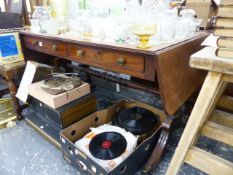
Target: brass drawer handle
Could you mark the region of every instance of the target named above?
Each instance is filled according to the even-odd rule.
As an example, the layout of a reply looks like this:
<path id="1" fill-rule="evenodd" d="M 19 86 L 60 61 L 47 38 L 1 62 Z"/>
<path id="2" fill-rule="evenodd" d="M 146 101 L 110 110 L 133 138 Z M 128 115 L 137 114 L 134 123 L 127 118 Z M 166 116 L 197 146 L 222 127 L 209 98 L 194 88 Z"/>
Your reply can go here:
<path id="1" fill-rule="evenodd" d="M 84 56 L 84 51 L 82 50 L 77 50 L 76 55 L 80 57 Z"/>
<path id="2" fill-rule="evenodd" d="M 126 62 L 124 58 L 122 57 L 121 57 L 117 60 L 117 64 L 121 66 L 123 66 Z"/>
<path id="3" fill-rule="evenodd" d="M 30 43 L 34 46 L 37 46 L 39 43 L 39 41 L 33 41 Z"/>
<path id="4" fill-rule="evenodd" d="M 55 45 L 52 45 L 53 50 L 55 51 L 59 50 L 59 47 L 58 46 L 54 44 Z"/>

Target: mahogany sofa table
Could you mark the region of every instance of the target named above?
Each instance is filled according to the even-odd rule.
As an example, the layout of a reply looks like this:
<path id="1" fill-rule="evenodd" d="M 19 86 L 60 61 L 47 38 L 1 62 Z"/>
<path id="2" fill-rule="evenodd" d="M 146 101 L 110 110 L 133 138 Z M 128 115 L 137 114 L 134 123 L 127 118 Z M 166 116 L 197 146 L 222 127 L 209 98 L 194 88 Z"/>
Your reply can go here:
<path id="1" fill-rule="evenodd" d="M 176 41 L 169 43 L 157 45 L 145 50 L 139 49 L 135 46 L 124 44 L 118 44 L 90 41 L 78 38 L 70 38 L 58 36 L 53 36 L 45 34 L 36 34 L 29 31 L 20 31 L 20 37 L 24 55 L 26 60 L 33 60 L 45 63 L 49 62 L 55 58 L 62 58 L 65 60 L 77 62 L 85 66 L 79 66 L 79 70 L 91 75 L 95 75 L 132 88 L 137 89 L 157 95 L 159 94 L 161 98 L 164 117 L 163 121 L 162 130 L 159 140 L 151 156 L 147 162 L 144 171 L 149 172 L 159 161 L 168 139 L 172 122 L 176 114 L 185 102 L 201 85 L 204 79 L 206 72 L 189 68 L 189 56 L 199 50 L 200 50 L 202 41 L 207 37 L 208 33 L 198 33 L 194 36 L 180 41 Z M 108 77 L 101 73 L 97 73 L 89 68 L 90 66 L 110 71 L 130 75 L 132 80 L 125 80 Z"/>
<path id="2" fill-rule="evenodd" d="M 113 44 L 96 42 L 84 40 L 77 38 L 72 39 L 63 37 L 46 35 L 47 34 L 36 34 L 29 31 L 21 31 L 20 36 L 24 54 L 26 60 L 32 60 L 43 61 L 50 60 L 54 57 L 57 57 L 78 62 L 86 65 L 104 69 L 111 71 L 130 75 L 133 77 L 129 84 L 132 88 L 137 87 L 150 92 L 160 94 L 165 112 L 169 115 L 174 115 L 184 103 L 202 84 L 206 73 L 199 70 L 191 69 L 189 66 L 189 56 L 202 48 L 199 44 L 207 37 L 208 33 L 203 32 L 184 40 L 165 44 L 161 44 L 145 50 L 136 48 L 136 46 L 121 44 Z"/>

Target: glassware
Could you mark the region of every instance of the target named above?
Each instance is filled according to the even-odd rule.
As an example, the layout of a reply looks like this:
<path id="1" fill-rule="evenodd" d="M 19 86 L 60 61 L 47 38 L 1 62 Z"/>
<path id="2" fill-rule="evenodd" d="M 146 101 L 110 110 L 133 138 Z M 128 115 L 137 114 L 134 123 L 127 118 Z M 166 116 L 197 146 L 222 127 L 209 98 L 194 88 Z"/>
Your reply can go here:
<path id="1" fill-rule="evenodd" d="M 173 26 L 176 26 L 177 16 L 177 11 L 175 10 L 166 10 L 165 13 L 163 13 L 160 17 L 160 37 L 162 41 L 168 41 L 168 42 L 173 40 L 174 39 L 175 31 L 176 28 Z"/>
<path id="2" fill-rule="evenodd" d="M 46 21 L 49 20 L 50 20 L 51 14 L 50 8 L 45 6 L 37 6 L 36 5 L 35 10 L 32 15 L 32 19 L 33 19 L 35 19 L 38 20 L 40 28 L 40 32 L 43 33 L 45 32 L 46 25 Z M 34 24 L 37 22 L 34 20 Z"/>
<path id="3" fill-rule="evenodd" d="M 124 0 L 111 0 L 111 4 L 112 2 L 110 9 L 110 10 L 113 15 L 120 16 L 123 14 L 125 6 L 126 1 Z"/>
<path id="4" fill-rule="evenodd" d="M 92 20 L 91 24 L 92 28 L 93 36 L 93 40 L 98 41 L 104 41 L 106 37 L 104 22 L 105 18 L 101 17 L 93 17 Z"/>
<path id="5" fill-rule="evenodd" d="M 110 3 L 109 0 L 97 0 L 99 1 L 94 0 L 90 0 L 89 4 L 90 2 L 89 10 L 91 15 L 99 17 L 104 17 L 108 16 L 110 12 L 110 8 L 112 1 Z"/>
<path id="6" fill-rule="evenodd" d="M 39 33 L 41 30 L 40 24 L 39 23 L 39 19 L 30 19 L 31 27 L 31 31 L 34 33 Z"/>
<path id="7" fill-rule="evenodd" d="M 59 2 L 56 0 L 51 0 L 49 1 L 49 5 L 51 8 L 51 14 L 53 18 L 63 19 L 66 18 L 67 14 L 67 0 L 59 0 Z"/>
<path id="8" fill-rule="evenodd" d="M 139 45 L 136 47 L 140 48 L 145 49 L 152 47 L 151 46 L 149 43 L 150 37 L 154 35 L 155 35 L 157 27 L 156 22 L 153 15 L 144 11 L 145 10 L 141 9 L 139 15 L 140 16 L 135 16 L 138 20 L 134 26 L 133 28 L 133 32 L 137 37 L 138 35 L 139 41 Z"/>
<path id="9" fill-rule="evenodd" d="M 55 35 L 59 33 L 59 26 L 58 22 L 54 21 L 56 20 L 51 19 L 49 20 L 48 20 L 44 22 L 45 28 L 44 28 L 46 33 L 53 35 Z"/>
<path id="10" fill-rule="evenodd" d="M 73 19 L 77 17 L 79 10 L 80 7 L 81 9 L 80 5 L 81 7 L 80 1 L 76 0 L 68 0 L 67 3 L 67 16 L 71 19 Z"/>
<path id="11" fill-rule="evenodd" d="M 177 23 L 176 28 L 175 38 L 178 39 L 183 39 L 189 36 L 190 36 L 194 35 L 196 31 L 196 27 L 197 25 L 194 18 L 195 12 L 193 10 L 189 9 L 185 9 L 181 11 L 181 15 L 178 19 Z"/>
<path id="12" fill-rule="evenodd" d="M 50 11 L 49 7 L 43 6 L 35 6 L 35 9 L 32 15 L 32 18 L 35 19 L 39 19 L 43 18 L 46 19 L 44 18 L 49 19 L 50 17 Z"/>
<path id="13" fill-rule="evenodd" d="M 81 13 L 80 20 L 80 30 L 81 36 L 85 39 L 89 40 L 92 39 L 93 36 L 92 21 L 93 16 L 91 15 L 89 10 L 85 10 Z"/>

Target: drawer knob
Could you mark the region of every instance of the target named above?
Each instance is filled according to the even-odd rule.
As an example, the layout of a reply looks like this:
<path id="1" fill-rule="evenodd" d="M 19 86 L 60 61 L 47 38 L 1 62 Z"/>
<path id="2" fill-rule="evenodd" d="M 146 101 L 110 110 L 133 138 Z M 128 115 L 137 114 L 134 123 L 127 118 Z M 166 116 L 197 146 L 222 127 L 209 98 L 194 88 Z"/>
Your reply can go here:
<path id="1" fill-rule="evenodd" d="M 117 61 L 117 64 L 121 66 L 125 64 L 125 59 L 121 57 L 121 59 L 120 57 Z"/>
<path id="2" fill-rule="evenodd" d="M 84 51 L 82 50 L 77 50 L 76 55 L 80 57 L 84 56 Z"/>
<path id="3" fill-rule="evenodd" d="M 53 50 L 56 51 L 60 48 L 56 45 L 52 45 Z"/>
<path id="4" fill-rule="evenodd" d="M 33 46 L 36 46 L 40 43 L 37 41 L 33 41 L 31 42 Z"/>

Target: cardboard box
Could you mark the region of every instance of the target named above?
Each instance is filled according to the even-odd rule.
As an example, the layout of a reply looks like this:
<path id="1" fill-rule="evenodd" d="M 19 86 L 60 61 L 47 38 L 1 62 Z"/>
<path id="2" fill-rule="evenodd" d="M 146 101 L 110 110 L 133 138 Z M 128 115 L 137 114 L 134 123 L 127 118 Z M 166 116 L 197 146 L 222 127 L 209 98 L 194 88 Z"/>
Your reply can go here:
<path id="1" fill-rule="evenodd" d="M 82 152 L 75 147 L 75 142 L 80 139 L 86 134 L 90 131 L 89 127 L 97 127 L 104 124 L 111 122 L 114 116 L 115 112 L 119 110 L 136 106 L 142 107 L 148 109 L 156 114 L 160 116 L 161 123 L 166 117 L 163 111 L 156 108 L 143 103 L 137 102 L 133 102 L 121 101 L 109 108 L 92 114 L 76 123 L 61 131 L 60 136 L 62 146 L 62 150 L 64 158 L 71 164 L 81 172 L 81 174 L 87 174 L 110 175 L 121 175 L 119 174 L 128 175 L 132 175 L 136 173 L 149 157 L 160 136 L 161 129 L 161 125 L 152 135 L 141 143 L 132 154 L 112 171 L 108 172 L 87 156 Z"/>
<path id="2" fill-rule="evenodd" d="M 60 107 L 81 97 L 90 93 L 90 86 L 88 83 L 84 83 L 80 86 L 70 91 L 65 92 L 58 95 L 52 95 L 46 92 L 41 89 L 41 85 L 43 84 L 43 81 L 39 81 L 41 82 L 34 83 L 28 86 L 28 93 L 35 98 L 46 104 L 52 108 L 55 109 Z"/>

